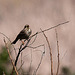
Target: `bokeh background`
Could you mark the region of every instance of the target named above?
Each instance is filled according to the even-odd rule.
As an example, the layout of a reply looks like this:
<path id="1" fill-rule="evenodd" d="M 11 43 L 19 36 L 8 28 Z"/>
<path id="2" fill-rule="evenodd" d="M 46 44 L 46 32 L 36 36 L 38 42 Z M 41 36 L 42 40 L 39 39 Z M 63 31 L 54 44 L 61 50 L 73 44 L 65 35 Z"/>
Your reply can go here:
<path id="1" fill-rule="evenodd" d="M 32 29 L 32 34 L 37 33 L 35 32 L 40 31 L 40 27 L 43 30 L 51 27 L 66 21 L 70 21 L 69 23 L 61 26 L 57 28 L 56 27 L 58 34 L 59 45 L 60 53 L 60 74 L 61 72 L 62 67 L 66 67 L 70 69 L 73 74 L 75 71 L 75 39 L 75 21 L 75 0 L 0 0 L 0 32 L 1 32 L 8 36 L 12 42 L 15 38 L 16 38 L 17 34 L 22 30 L 25 24 L 29 24 L 31 29 Z M 50 75 L 50 62 L 49 51 L 47 43 L 43 35 L 44 34 L 39 34 L 36 40 L 32 46 L 37 46 L 41 44 L 45 44 L 45 52 L 46 52 L 42 61 L 42 63 L 37 73 L 37 75 Z M 57 53 L 56 38 L 55 29 L 53 29 L 46 32 L 45 33 L 48 38 L 51 45 L 53 56 L 53 64 L 54 73 L 56 73 L 57 65 Z M 32 67 L 33 68 L 31 74 L 33 73 L 33 72 L 36 68 L 40 60 L 41 54 L 38 52 L 33 52 L 32 55 L 33 55 L 32 60 L 33 60 Z M 24 62 L 23 68 L 26 72 L 27 71 L 29 67 L 29 63 L 31 58 L 31 56 L 27 56 L 29 57 L 23 58 Z M 4 36 L 0 34 L 0 54 L 2 51 L 2 46 L 4 46 L 3 36 L 4 38 Z M 23 52 L 23 57 L 27 54 L 31 52 L 32 49 L 28 48 L 24 51 Z M 16 45 L 14 45 L 17 49 L 19 46 L 20 43 L 22 43 L 18 41 Z M 12 55 L 13 59 L 15 58 L 15 54 Z M 43 47 L 38 48 L 41 50 L 43 50 Z M 14 53 L 14 52 L 15 51 L 11 52 Z M 20 65 L 19 62 L 18 64 Z"/>

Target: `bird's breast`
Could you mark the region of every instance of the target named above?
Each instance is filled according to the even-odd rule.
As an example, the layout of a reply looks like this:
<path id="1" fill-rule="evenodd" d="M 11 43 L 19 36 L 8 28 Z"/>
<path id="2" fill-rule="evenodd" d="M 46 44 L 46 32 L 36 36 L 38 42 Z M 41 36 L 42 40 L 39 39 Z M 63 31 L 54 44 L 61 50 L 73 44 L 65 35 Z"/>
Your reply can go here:
<path id="1" fill-rule="evenodd" d="M 31 29 L 27 29 L 29 30 L 25 30 L 25 33 L 29 36 L 30 36 L 32 32 Z"/>

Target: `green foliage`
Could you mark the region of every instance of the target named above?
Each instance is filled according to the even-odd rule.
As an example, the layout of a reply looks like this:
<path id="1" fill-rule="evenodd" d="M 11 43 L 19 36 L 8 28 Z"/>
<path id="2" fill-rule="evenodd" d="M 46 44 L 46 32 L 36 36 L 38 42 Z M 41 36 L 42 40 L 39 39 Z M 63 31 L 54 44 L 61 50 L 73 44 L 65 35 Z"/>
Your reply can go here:
<path id="1" fill-rule="evenodd" d="M 2 53 L 0 55 L 0 64 L 4 63 L 8 61 L 8 58 L 9 56 L 5 47 L 2 47 Z"/>
<path id="2" fill-rule="evenodd" d="M 65 75 L 75 75 L 75 73 L 72 73 L 70 69 L 67 67 L 62 67 L 62 74 Z"/>
<path id="3" fill-rule="evenodd" d="M 2 49 L 2 52 L 0 54 L 0 75 L 3 75 L 3 71 L 6 75 L 10 75 L 7 73 L 6 67 L 4 66 L 6 66 L 8 62 L 8 58 L 9 56 L 5 47 L 2 47 L 1 51 Z"/>
<path id="4" fill-rule="evenodd" d="M 62 71 L 63 75 L 71 75 L 71 73 L 69 69 L 70 68 L 64 67 L 63 66 Z"/>

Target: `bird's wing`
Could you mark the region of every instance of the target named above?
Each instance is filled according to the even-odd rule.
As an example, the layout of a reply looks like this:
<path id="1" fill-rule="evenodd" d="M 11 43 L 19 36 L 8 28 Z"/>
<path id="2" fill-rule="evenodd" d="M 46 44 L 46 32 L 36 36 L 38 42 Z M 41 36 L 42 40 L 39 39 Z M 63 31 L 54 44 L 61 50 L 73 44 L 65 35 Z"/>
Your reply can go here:
<path id="1" fill-rule="evenodd" d="M 25 34 L 25 31 L 23 30 L 18 34 L 22 35 Z"/>
<path id="2" fill-rule="evenodd" d="M 28 31 L 24 30 L 23 30 L 18 34 L 21 35 L 29 36 L 29 35 Z"/>

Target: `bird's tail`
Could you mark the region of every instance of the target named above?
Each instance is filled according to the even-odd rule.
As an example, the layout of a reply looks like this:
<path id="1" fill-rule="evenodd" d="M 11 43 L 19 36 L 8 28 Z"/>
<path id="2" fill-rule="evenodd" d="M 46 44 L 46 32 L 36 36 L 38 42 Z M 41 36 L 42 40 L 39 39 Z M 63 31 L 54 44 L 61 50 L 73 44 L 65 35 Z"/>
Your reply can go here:
<path id="1" fill-rule="evenodd" d="M 17 38 L 10 44 L 15 44 L 18 40 L 18 38 Z"/>

